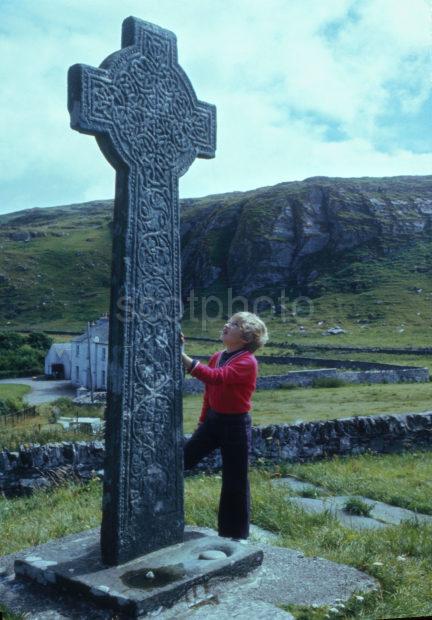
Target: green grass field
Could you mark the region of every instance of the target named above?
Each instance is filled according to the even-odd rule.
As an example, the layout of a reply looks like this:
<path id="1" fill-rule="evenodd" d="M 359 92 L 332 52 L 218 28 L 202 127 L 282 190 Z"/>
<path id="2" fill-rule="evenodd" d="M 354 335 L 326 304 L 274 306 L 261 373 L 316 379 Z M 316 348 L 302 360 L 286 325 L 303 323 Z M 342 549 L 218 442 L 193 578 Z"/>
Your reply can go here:
<path id="1" fill-rule="evenodd" d="M 403 384 L 387 384 L 346 386 L 335 388 L 299 388 L 291 390 L 258 390 L 253 397 L 252 419 L 254 426 L 285 423 L 292 424 L 301 421 L 305 422 L 355 416 L 432 411 L 432 383 L 405 383 Z M 195 428 L 201 407 L 202 397 L 198 395 L 189 395 L 184 398 L 184 424 L 185 432 L 190 432 Z"/>
<path id="2" fill-rule="evenodd" d="M 21 405 L 23 402 L 22 400 L 23 396 L 30 392 L 31 388 L 29 386 L 21 384 L 8 384 L 0 384 L 0 399 L 10 399 L 15 401 Z"/>

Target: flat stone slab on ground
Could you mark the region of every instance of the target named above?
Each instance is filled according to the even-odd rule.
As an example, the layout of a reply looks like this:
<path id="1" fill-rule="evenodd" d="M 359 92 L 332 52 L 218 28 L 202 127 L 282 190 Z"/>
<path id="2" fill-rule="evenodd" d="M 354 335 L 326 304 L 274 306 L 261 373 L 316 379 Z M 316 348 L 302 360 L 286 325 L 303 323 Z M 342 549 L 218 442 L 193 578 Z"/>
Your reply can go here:
<path id="1" fill-rule="evenodd" d="M 319 495 L 328 495 L 329 491 L 322 487 L 313 484 L 308 482 L 303 481 L 293 476 L 285 476 L 280 478 L 276 478 L 271 481 L 274 486 L 279 487 L 287 487 L 291 490 L 297 493 L 309 492 L 313 492 Z"/>
<path id="2" fill-rule="evenodd" d="M 287 496 L 287 500 L 303 508 L 310 513 L 319 513 L 329 510 L 345 525 L 354 529 L 370 529 L 382 527 L 388 525 L 397 525 L 404 521 L 412 520 L 428 524 L 432 524 L 432 515 L 424 514 L 359 495 L 349 495 L 337 496 L 331 495 L 331 491 L 311 483 L 302 481 L 292 476 L 285 477 L 272 480 L 272 485 L 276 487 L 287 487 L 292 491 L 300 493 L 312 491 L 324 497 L 311 498 L 307 497 Z M 343 509 L 349 499 L 357 499 L 371 507 L 368 517 L 351 515 Z"/>
<path id="3" fill-rule="evenodd" d="M 378 584 L 372 577 L 351 567 L 319 558 L 305 557 L 301 552 L 281 547 L 274 547 L 261 543 L 255 543 L 264 553 L 263 564 L 248 575 L 231 580 L 216 578 L 188 592 L 179 604 L 170 609 L 162 609 L 157 617 L 163 620 L 174 620 L 186 618 L 219 618 L 223 620 L 233 617 L 243 609 L 248 614 L 248 618 L 283 618 L 289 620 L 290 615 L 276 607 L 281 604 L 318 605 L 332 605 L 339 599 L 346 602 L 354 592 L 363 593 L 378 588 Z M 91 618 L 95 620 L 112 620 L 112 611 L 97 608 L 93 603 L 82 600 L 72 594 L 61 593 L 36 583 L 15 579 L 13 573 L 14 559 L 39 554 L 37 546 L 0 558 L 0 568 L 5 568 L 8 576 L 0 577 L 0 600 L 14 613 L 29 613 L 30 620 L 75 620 L 79 618 Z M 188 532 L 211 535 L 216 532 L 207 528 L 186 528 Z M 70 537 L 49 542 L 54 548 Z M 131 616 L 118 612 L 118 618 L 122 620 Z"/>
<path id="4" fill-rule="evenodd" d="M 185 595 L 188 590 L 218 576 L 243 576 L 261 564 L 264 555 L 259 548 L 216 536 L 207 536 L 197 532 L 187 534 L 183 543 L 173 545 L 145 555 L 118 566 L 108 567 L 102 563 L 100 549 L 100 533 L 98 529 L 76 534 L 60 540 L 54 545 L 52 541 L 38 547 L 33 553 L 15 561 L 14 568 L 16 576 L 36 581 L 42 585 L 55 587 L 85 597 L 100 606 L 128 613 L 132 617 L 138 617 L 162 607 L 170 607 Z M 219 551 L 221 557 L 207 557 L 209 551 Z"/>
<path id="5" fill-rule="evenodd" d="M 312 514 L 319 514 L 328 511 L 332 514 L 345 526 L 355 530 L 374 529 L 384 528 L 388 525 L 372 518 L 364 516 L 352 515 L 339 508 L 338 503 L 333 501 L 338 498 L 329 497 L 324 499 L 320 499 L 299 497 L 286 497 L 287 502 L 295 505 Z M 345 504 L 344 502 L 341 506 Z"/>
<path id="6" fill-rule="evenodd" d="M 190 610 L 175 616 L 175 620 L 186 620 L 190 618 L 192 620 L 226 620 L 230 618 L 235 618 L 235 620 L 294 620 L 294 616 L 288 612 L 278 608 L 271 604 L 261 601 L 252 600 L 246 601 L 240 594 L 237 598 L 237 601 L 233 595 L 232 600 L 220 600 L 217 598 L 213 598 L 195 610 Z"/>
<path id="7" fill-rule="evenodd" d="M 432 516 L 419 513 L 406 509 L 397 507 L 362 496 L 330 496 L 322 498 L 286 497 L 287 501 L 302 508 L 307 512 L 313 514 L 321 513 L 328 509 L 343 525 L 350 528 L 359 530 L 366 529 L 377 529 L 399 524 L 403 521 L 412 520 L 422 523 L 432 523 Z M 343 509 L 349 499 L 357 499 L 371 507 L 370 516 L 364 516 L 352 515 Z"/>
<path id="8" fill-rule="evenodd" d="M 359 500 L 371 507 L 370 516 L 385 523 L 397 525 L 404 521 L 411 520 L 416 520 L 421 523 L 432 524 L 432 516 L 388 504 L 380 501 L 357 495 L 353 495 L 351 496 L 336 496 L 332 498 L 338 507 L 343 507 L 348 499 L 354 498 Z"/>

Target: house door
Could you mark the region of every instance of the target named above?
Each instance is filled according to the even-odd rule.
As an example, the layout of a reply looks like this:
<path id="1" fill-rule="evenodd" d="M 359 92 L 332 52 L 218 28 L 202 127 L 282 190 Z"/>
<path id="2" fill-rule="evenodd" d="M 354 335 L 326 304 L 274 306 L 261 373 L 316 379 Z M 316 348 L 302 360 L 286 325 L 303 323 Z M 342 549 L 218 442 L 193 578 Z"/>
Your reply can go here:
<path id="1" fill-rule="evenodd" d="M 64 365 L 62 364 L 52 364 L 51 367 L 51 372 L 52 376 L 56 379 L 64 379 L 65 377 Z"/>

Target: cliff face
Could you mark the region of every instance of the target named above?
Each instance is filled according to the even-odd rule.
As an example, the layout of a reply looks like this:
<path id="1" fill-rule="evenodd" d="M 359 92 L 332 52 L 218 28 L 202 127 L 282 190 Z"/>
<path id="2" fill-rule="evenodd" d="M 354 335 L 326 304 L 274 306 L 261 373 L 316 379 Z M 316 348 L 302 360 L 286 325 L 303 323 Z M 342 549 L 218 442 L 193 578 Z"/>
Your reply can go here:
<path id="1" fill-rule="evenodd" d="M 185 293 L 192 288 L 209 288 L 216 285 L 232 286 L 236 294 L 250 295 L 260 290 L 289 286 L 313 290 L 313 282 L 349 251 L 365 248 L 364 260 L 374 255 L 382 255 L 397 247 L 420 240 L 430 240 L 432 228 L 432 176 L 416 177 L 399 177 L 350 179 L 315 177 L 299 182 L 292 182 L 244 193 L 227 194 L 182 202 L 183 289 Z"/>
<path id="2" fill-rule="evenodd" d="M 432 275 L 432 176 L 402 177 L 347 179 L 318 177 L 245 192 L 237 192 L 181 201 L 181 221 L 183 292 L 185 300 L 192 288 L 198 293 L 213 294 L 232 286 L 234 295 L 256 296 L 284 289 L 290 297 L 292 293 L 319 296 L 332 292 L 362 292 L 398 277 L 400 270 L 406 270 L 409 282 L 412 273 Z M 12 321 L 18 318 L 31 324 L 43 320 L 68 325 L 97 316 L 108 310 L 111 259 L 112 199 L 52 208 L 33 209 L 0 216 L 0 320 Z M 416 245 L 410 259 L 407 251 L 398 249 Z M 383 271 L 390 264 L 395 267 L 391 274 Z"/>

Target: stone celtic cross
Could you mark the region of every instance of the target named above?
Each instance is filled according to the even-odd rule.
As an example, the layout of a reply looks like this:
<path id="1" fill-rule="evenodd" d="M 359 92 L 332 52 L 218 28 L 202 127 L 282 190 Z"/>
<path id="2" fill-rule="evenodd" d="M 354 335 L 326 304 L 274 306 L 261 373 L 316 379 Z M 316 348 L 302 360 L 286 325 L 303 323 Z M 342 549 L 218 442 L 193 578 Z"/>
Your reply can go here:
<path id="1" fill-rule="evenodd" d="M 181 293 L 178 181 L 197 157 L 214 158 L 216 137 L 216 108 L 197 99 L 188 77 L 178 64 L 176 38 L 173 33 L 130 16 L 122 24 L 122 49 L 108 56 L 97 69 L 80 63 L 70 67 L 68 77 L 68 105 L 72 128 L 95 137 L 104 155 L 116 170 L 110 315 L 106 429 L 106 449 L 101 537 L 102 561 L 110 565 L 124 563 L 138 556 L 183 541 L 182 385 L 179 336 Z"/>

